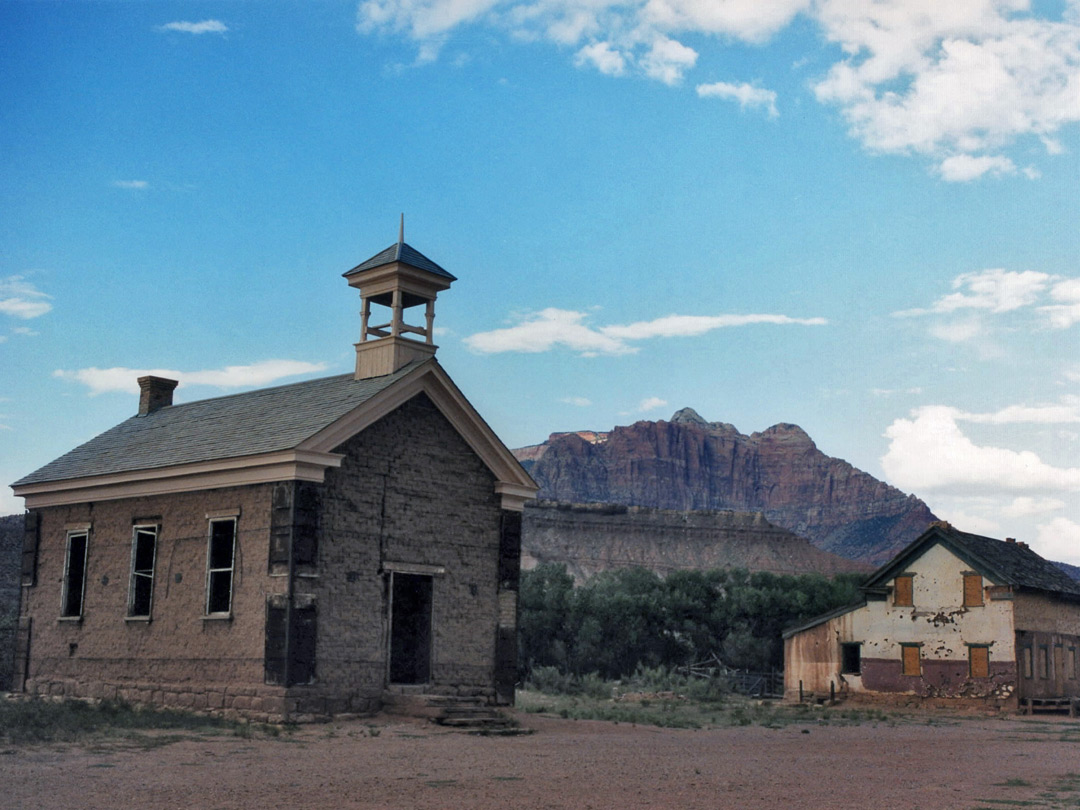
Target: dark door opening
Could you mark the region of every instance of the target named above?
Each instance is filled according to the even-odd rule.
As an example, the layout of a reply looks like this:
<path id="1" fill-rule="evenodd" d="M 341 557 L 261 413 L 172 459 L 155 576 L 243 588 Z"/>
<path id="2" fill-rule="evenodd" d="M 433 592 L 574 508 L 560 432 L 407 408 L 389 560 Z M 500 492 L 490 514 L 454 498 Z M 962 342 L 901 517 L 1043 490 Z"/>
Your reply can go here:
<path id="1" fill-rule="evenodd" d="M 433 580 L 431 576 L 398 573 L 392 573 L 390 649 L 390 682 L 396 684 L 422 684 L 430 681 L 432 605 Z"/>

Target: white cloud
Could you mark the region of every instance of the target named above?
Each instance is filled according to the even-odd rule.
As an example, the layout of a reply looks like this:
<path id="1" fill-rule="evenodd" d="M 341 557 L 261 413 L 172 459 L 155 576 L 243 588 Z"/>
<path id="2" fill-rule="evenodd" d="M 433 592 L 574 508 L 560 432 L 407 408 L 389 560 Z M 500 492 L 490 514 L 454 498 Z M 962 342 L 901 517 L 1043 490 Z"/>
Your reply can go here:
<path id="1" fill-rule="evenodd" d="M 1047 524 L 1039 525 L 1037 538 L 1032 545 L 1039 554 L 1048 559 L 1060 561 L 1080 566 L 1080 524 L 1063 517 L 1056 517 Z"/>
<path id="2" fill-rule="evenodd" d="M 117 188 L 132 190 L 144 190 L 149 188 L 149 182 L 144 180 L 115 180 L 112 185 Z"/>
<path id="3" fill-rule="evenodd" d="M 887 428 L 885 435 L 891 443 L 880 461 L 890 482 L 902 489 L 919 491 L 936 490 L 1009 492 L 1022 491 L 1040 492 L 1045 491 L 1080 492 L 1080 468 L 1059 468 L 1045 463 L 1033 452 L 977 445 L 963 433 L 957 423 L 965 415 L 956 409 L 945 406 L 924 406 L 913 411 L 910 419 L 897 419 Z"/>
<path id="4" fill-rule="evenodd" d="M 288 360 L 268 360 L 244 366 L 230 366 L 220 369 L 187 372 L 168 369 L 136 369 L 121 367 L 102 369 L 94 367 L 75 370 L 57 370 L 52 373 L 54 377 L 81 383 L 89 387 L 91 396 L 107 392 L 138 392 L 137 377 L 151 375 L 178 380 L 181 386 L 203 385 L 224 388 L 233 388 L 266 385 L 283 378 L 322 371 L 326 368 L 325 364 Z"/>
<path id="5" fill-rule="evenodd" d="M 800 14 L 814 23 L 824 39 L 838 47 L 840 54 L 812 88 L 818 101 L 839 109 L 853 137 L 872 152 L 925 156 L 945 180 L 968 181 L 991 174 L 1017 174 L 1016 165 L 1003 152 L 1023 140 L 1041 145 L 1050 157 L 1062 151 L 1058 133 L 1080 121 L 1080 15 L 1073 0 L 1064 16 L 1032 9 L 1028 0 L 855 0 L 485 0 L 362 0 L 357 7 L 357 28 L 361 33 L 390 32 L 409 37 L 431 57 L 457 28 L 480 24 L 522 40 L 545 41 L 573 51 L 575 63 L 609 73 L 634 72 L 675 86 L 696 65 L 698 53 L 686 43 L 712 39 L 722 47 L 733 40 L 762 45 Z M 1038 169 L 1030 165 L 1021 171 L 1030 178 L 1039 176 Z"/>
<path id="6" fill-rule="evenodd" d="M 1011 518 L 1023 517 L 1042 514 L 1063 509 L 1067 504 L 1063 501 L 1056 498 L 1021 496 L 1016 498 L 1002 508 L 1003 514 Z"/>
<path id="7" fill-rule="evenodd" d="M 877 388 L 871 389 L 871 394 L 876 397 L 888 397 L 896 395 L 917 395 L 922 393 L 923 389 L 920 387 L 913 387 L 901 389 L 885 389 Z"/>
<path id="8" fill-rule="evenodd" d="M 11 332 L 22 336 L 36 336 L 40 334 L 40 333 L 28 327 L 12 327 Z"/>
<path id="9" fill-rule="evenodd" d="M 762 314 L 706 316 L 687 316 L 673 315 L 630 324 L 593 327 L 584 323 L 587 313 L 548 308 L 529 316 L 519 325 L 471 335 L 464 340 L 468 348 L 479 353 L 495 353 L 511 351 L 534 353 L 546 351 L 562 346 L 589 356 L 600 354 L 616 355 L 636 352 L 638 348 L 628 345 L 628 341 L 667 337 L 698 336 L 718 328 L 742 326 L 755 324 L 802 325 L 823 325 L 828 322 L 823 318 L 794 318 L 786 315 Z"/>
<path id="10" fill-rule="evenodd" d="M 213 19 L 209 19 L 198 22 L 176 21 L 167 23 L 158 27 L 158 31 L 169 31 L 187 33 L 195 35 L 210 33 L 224 34 L 229 30 L 227 26 L 219 20 Z"/>
<path id="11" fill-rule="evenodd" d="M 1000 524 L 991 518 L 986 516 L 963 511 L 959 509 L 946 507 L 947 508 L 935 508 L 935 513 L 942 519 L 947 521 L 962 531 L 990 536 L 996 535 L 1000 530 Z"/>
<path id="12" fill-rule="evenodd" d="M 569 396 L 558 399 L 558 401 L 565 404 L 569 404 L 578 407 L 587 407 L 593 403 L 587 398 L 579 396 Z"/>
<path id="13" fill-rule="evenodd" d="M 992 413 L 981 413 L 955 412 L 955 419 L 976 423 L 1001 425 L 1002 424 L 1057 424 L 1080 423 L 1080 405 L 1075 402 L 1065 402 L 1061 404 L 1034 406 L 1012 405 Z"/>
<path id="14" fill-rule="evenodd" d="M 974 317 L 964 318 L 964 319 L 944 321 L 930 326 L 928 330 L 929 334 L 939 339 L 955 343 L 966 343 L 985 337 L 986 329 L 981 319 Z"/>
<path id="15" fill-rule="evenodd" d="M 939 166 L 939 171 L 943 179 L 952 182 L 968 182 L 979 178 L 988 173 L 999 175 L 1016 173 L 1016 167 L 1012 160 L 1002 156 L 995 156 L 959 154 L 944 159 Z"/>
<path id="16" fill-rule="evenodd" d="M 624 55 L 615 49 L 608 42 L 596 42 L 581 48 L 578 52 L 574 63 L 579 67 L 585 64 L 591 64 L 603 74 L 617 76 L 622 75 L 626 68 L 626 59 Z"/>
<path id="17" fill-rule="evenodd" d="M 738 102 L 741 108 L 763 108 L 772 119 L 779 115 L 776 105 L 777 94 L 773 91 L 751 85 L 746 83 L 734 84 L 723 82 L 717 82 L 710 84 L 702 84 L 697 86 L 696 91 L 698 96 L 703 98 L 714 97 Z"/>
<path id="18" fill-rule="evenodd" d="M 1050 291 L 1050 297 L 1057 303 L 1040 307 L 1040 310 L 1048 315 L 1052 326 L 1059 328 L 1068 328 L 1080 321 L 1080 279 L 1064 279 L 1054 284 Z"/>
<path id="19" fill-rule="evenodd" d="M 21 274 L 0 278 L 0 313 L 26 320 L 42 316 L 51 311 L 52 305 L 48 302 L 49 296 L 37 289 L 32 283 L 26 281 Z"/>
<path id="20" fill-rule="evenodd" d="M 654 40 L 650 49 L 641 59 L 641 66 L 647 76 L 669 85 L 679 84 L 685 72 L 694 66 L 698 58 L 698 54 L 695 50 L 669 38 L 661 36 Z"/>
<path id="21" fill-rule="evenodd" d="M 647 412 L 668 406 L 668 401 L 658 397 L 649 397 L 642 400 L 637 409 L 640 412 Z"/>

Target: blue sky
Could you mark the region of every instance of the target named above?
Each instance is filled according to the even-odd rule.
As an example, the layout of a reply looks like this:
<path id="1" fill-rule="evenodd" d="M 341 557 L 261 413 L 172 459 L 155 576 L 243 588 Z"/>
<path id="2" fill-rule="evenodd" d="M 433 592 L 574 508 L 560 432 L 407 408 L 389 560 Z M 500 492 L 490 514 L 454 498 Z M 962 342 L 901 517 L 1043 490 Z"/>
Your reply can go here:
<path id="1" fill-rule="evenodd" d="M 5 2 L 0 15 L 0 476 L 9 483 L 130 415 L 137 409 L 136 376 L 151 370 L 180 376 L 179 402 L 351 370 L 359 299 L 339 275 L 396 240 L 399 213 L 405 212 L 407 241 L 460 278 L 438 301 L 439 359 L 508 446 L 537 443 L 551 433 L 664 418 L 685 405 L 749 434 L 779 422 L 799 423 L 827 452 L 919 496 L 962 529 L 1022 539 L 1053 559 L 1080 560 L 1080 2 L 779 0 L 765 5 L 749 0 L 381 0 L 313 3 Z M 0 514 L 22 509 L 5 487 Z"/>

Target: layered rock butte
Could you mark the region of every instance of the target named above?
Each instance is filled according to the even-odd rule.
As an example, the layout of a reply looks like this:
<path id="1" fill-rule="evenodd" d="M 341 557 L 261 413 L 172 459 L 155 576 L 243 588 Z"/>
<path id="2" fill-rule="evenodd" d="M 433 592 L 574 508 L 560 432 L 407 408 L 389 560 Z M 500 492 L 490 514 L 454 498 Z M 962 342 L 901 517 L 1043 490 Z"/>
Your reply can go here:
<path id="1" fill-rule="evenodd" d="M 690 408 L 683 408 L 668 421 L 642 421 L 603 432 L 553 433 L 545 443 L 513 451 L 540 486 L 540 498 L 570 503 L 611 503 L 679 511 L 722 510 L 762 513 L 767 521 L 811 541 L 818 548 L 852 560 L 877 565 L 891 558 L 936 519 L 924 502 L 880 481 L 843 460 L 824 455 L 802 429 L 792 424 L 780 424 L 747 436 L 728 423 L 708 422 Z"/>

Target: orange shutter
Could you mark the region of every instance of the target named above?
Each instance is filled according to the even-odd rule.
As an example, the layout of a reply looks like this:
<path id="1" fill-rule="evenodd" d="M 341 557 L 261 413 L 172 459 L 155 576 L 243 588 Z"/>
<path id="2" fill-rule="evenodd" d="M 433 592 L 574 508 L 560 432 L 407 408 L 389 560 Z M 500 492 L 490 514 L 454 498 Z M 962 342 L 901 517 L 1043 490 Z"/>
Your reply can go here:
<path id="1" fill-rule="evenodd" d="M 902 648 L 902 674 L 906 676 L 918 676 L 921 674 L 920 657 L 920 647 L 915 645 L 904 645 Z"/>
<path id="2" fill-rule="evenodd" d="M 963 574 L 963 605 L 966 607 L 983 605 L 983 600 L 982 577 L 977 574 Z"/>
<path id="3" fill-rule="evenodd" d="M 989 677 L 989 648 L 984 646 L 970 646 L 969 651 L 970 677 L 975 678 L 985 678 Z"/>
<path id="4" fill-rule="evenodd" d="M 894 597 L 894 606 L 913 606 L 913 575 L 902 575 L 895 578 Z"/>

